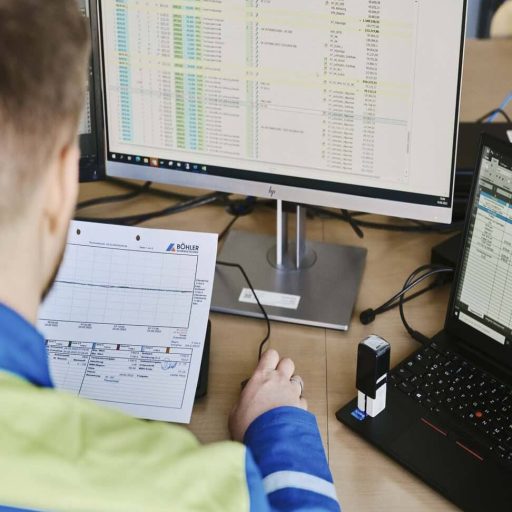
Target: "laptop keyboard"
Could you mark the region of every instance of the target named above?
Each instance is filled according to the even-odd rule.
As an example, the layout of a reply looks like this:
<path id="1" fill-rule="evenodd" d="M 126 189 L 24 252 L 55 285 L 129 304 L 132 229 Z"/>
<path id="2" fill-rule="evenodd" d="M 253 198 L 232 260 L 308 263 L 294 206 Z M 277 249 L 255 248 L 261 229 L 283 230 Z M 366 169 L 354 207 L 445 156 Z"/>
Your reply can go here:
<path id="1" fill-rule="evenodd" d="M 487 449 L 495 453 L 497 458 L 507 466 L 512 467 L 512 387 L 500 382 L 465 359 L 433 342 L 433 343 L 406 360 L 393 370 L 390 376 L 390 384 L 433 413 L 449 416 L 474 432 Z"/>

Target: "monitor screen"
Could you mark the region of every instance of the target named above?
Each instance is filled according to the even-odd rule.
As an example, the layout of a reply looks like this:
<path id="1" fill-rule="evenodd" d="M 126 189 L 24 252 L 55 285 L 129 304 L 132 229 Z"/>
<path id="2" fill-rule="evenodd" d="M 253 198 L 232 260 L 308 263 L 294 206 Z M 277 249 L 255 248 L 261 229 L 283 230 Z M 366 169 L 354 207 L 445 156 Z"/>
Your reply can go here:
<path id="1" fill-rule="evenodd" d="M 329 0 L 321 3 L 308 0 L 183 0 L 100 0 L 106 104 L 108 174 L 194 186 L 349 209 L 446 222 L 451 220 L 454 160 L 465 18 L 465 0 Z"/>
<path id="2" fill-rule="evenodd" d="M 510 270 L 512 262 L 512 147 L 506 155 L 495 148 L 484 146 L 480 164 L 480 170 L 470 211 L 469 225 L 462 260 L 462 264 L 454 301 L 454 313 L 458 320 L 482 333 L 499 344 L 509 346 L 512 350 L 512 274 Z"/>
<path id="3" fill-rule="evenodd" d="M 102 154 L 102 145 L 99 139 L 102 134 L 102 130 L 98 128 L 98 113 L 97 98 L 99 98 L 97 89 L 99 82 L 95 68 L 96 55 L 92 56 L 89 70 L 86 99 L 79 129 L 81 154 L 80 165 L 80 182 L 96 181 L 105 178 L 104 161 L 104 154 Z M 83 13 L 91 22 L 91 30 L 93 33 L 93 40 L 96 32 L 90 7 L 89 0 L 79 0 L 79 4 Z"/>

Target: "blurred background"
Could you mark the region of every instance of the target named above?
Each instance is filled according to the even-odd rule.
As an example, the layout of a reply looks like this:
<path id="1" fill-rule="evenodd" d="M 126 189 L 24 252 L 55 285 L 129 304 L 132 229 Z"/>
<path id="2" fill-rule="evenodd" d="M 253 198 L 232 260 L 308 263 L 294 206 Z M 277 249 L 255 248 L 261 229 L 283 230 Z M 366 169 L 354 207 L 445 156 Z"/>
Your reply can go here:
<path id="1" fill-rule="evenodd" d="M 512 0 L 468 0 L 468 13 L 467 36 L 469 38 L 508 37 L 512 37 Z"/>

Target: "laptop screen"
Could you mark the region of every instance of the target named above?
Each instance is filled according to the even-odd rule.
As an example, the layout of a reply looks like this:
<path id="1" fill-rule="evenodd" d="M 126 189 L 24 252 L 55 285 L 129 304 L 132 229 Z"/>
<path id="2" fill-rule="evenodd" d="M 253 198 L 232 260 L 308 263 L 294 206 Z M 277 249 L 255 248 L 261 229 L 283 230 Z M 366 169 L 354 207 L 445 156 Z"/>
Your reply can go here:
<path id="1" fill-rule="evenodd" d="M 512 150 L 505 153 L 494 146 L 484 142 L 480 157 L 478 181 L 474 186 L 473 201 L 468 210 L 469 217 L 462 260 L 457 287 L 454 292 L 453 313 L 458 320 L 485 335 L 488 344 L 512 348 Z"/>

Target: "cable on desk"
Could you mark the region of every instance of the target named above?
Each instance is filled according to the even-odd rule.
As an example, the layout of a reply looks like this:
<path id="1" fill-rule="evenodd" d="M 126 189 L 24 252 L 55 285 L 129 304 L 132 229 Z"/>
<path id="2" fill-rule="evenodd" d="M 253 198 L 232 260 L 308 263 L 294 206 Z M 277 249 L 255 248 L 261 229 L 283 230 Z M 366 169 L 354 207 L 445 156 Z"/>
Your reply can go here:
<path id="1" fill-rule="evenodd" d="M 434 281 L 434 282 L 422 289 L 410 295 L 404 296 L 403 301 L 404 304 L 422 295 L 443 285 L 445 283 L 438 281 Z M 398 306 L 398 303 L 395 303 L 388 306 L 382 308 L 379 312 L 381 314 L 391 310 Z"/>
<path id="2" fill-rule="evenodd" d="M 378 315 L 388 311 L 399 305 L 398 300 L 419 283 L 416 282 L 412 283 L 411 282 L 417 275 L 426 270 L 433 268 L 434 265 L 428 264 L 419 267 L 407 278 L 406 285 L 398 292 L 380 306 L 374 309 L 370 308 L 364 311 L 360 315 L 360 320 L 363 325 L 367 325 L 373 322 Z M 414 296 L 420 295 L 426 291 L 426 289 L 415 293 Z M 406 300 L 412 300 L 413 296 L 409 296 Z"/>
<path id="3" fill-rule="evenodd" d="M 356 234 L 360 239 L 364 238 L 364 234 L 360 227 L 359 226 L 353 215 L 347 210 L 342 209 L 341 212 L 342 215 L 352 228 Z"/>
<path id="4" fill-rule="evenodd" d="M 426 344 L 430 342 L 430 338 L 426 336 L 418 331 L 414 330 L 407 321 L 405 317 L 404 310 L 404 295 L 401 295 L 399 302 L 399 307 L 400 317 L 404 326 L 411 337 L 417 341 L 422 344 Z M 418 284 L 422 281 L 436 274 L 445 273 L 453 273 L 454 269 L 450 267 L 440 267 L 426 273 L 415 281 L 415 284 Z M 407 280 L 404 286 L 405 288 L 408 282 Z"/>
<path id="5" fill-rule="evenodd" d="M 422 282 L 431 277 L 443 273 L 452 273 L 455 269 L 439 265 L 428 264 L 419 267 L 411 273 L 405 282 L 401 290 L 379 307 L 374 309 L 367 309 L 360 314 L 360 322 L 367 325 L 375 320 L 376 316 L 392 309 L 398 305 L 401 319 L 407 331 L 413 338 L 421 343 L 426 343 L 429 339 L 419 332 L 412 329 L 405 318 L 403 307 L 405 303 L 423 294 L 444 284 L 446 280 L 438 279 L 423 289 L 407 297 L 406 294 Z"/>
<path id="6" fill-rule="evenodd" d="M 155 184 L 147 181 L 143 186 L 133 182 L 116 178 L 107 177 L 105 181 L 113 185 L 133 190 L 130 193 L 96 198 L 82 202 L 77 205 L 76 211 L 86 208 L 111 203 L 121 202 L 135 198 L 144 193 L 165 199 L 177 199 L 182 201 L 195 200 L 197 196 L 184 194 L 151 187 Z M 229 213 L 234 216 L 244 216 L 252 213 L 258 204 L 264 205 L 266 200 L 259 200 L 254 197 L 250 196 L 243 199 L 231 200 L 229 194 L 217 192 L 223 200 L 218 202 L 219 206 L 224 206 Z"/>
<path id="7" fill-rule="evenodd" d="M 141 214 L 122 217 L 108 218 L 97 218 L 91 217 L 87 218 L 83 217 L 76 217 L 75 220 L 80 221 L 85 221 L 108 224 L 116 224 L 134 226 L 153 219 L 167 216 L 183 212 L 195 208 L 207 205 L 216 202 L 225 198 L 226 194 L 223 194 L 215 192 L 202 196 L 197 197 L 158 211 Z"/>
<path id="8" fill-rule="evenodd" d="M 165 190 L 153 187 L 146 192 L 151 195 L 165 199 L 169 199 L 178 200 L 184 201 L 190 199 L 192 199 L 196 196 L 176 192 L 169 190 Z M 134 182 L 117 178 L 107 177 L 105 181 L 108 183 L 124 188 L 135 191 L 139 189 L 140 185 Z"/>
<path id="9" fill-rule="evenodd" d="M 478 123 L 492 123 L 497 116 L 497 115 L 501 115 L 508 121 L 506 122 L 512 123 L 512 119 L 510 117 L 503 109 L 499 108 L 498 108 L 489 112 L 475 121 Z"/>
<path id="10" fill-rule="evenodd" d="M 243 267 L 239 264 L 221 261 L 217 261 L 217 265 L 227 267 L 233 268 L 237 268 L 241 272 L 257 303 L 263 315 L 266 322 L 267 330 L 266 335 L 260 344 L 258 352 L 258 361 L 260 360 L 263 353 L 264 348 L 266 344 L 269 340 L 271 335 L 271 325 L 270 320 L 267 313 L 265 309 L 261 303 L 249 278 Z"/>
<path id="11" fill-rule="evenodd" d="M 258 200 L 254 197 L 250 196 L 244 199 L 240 200 L 235 200 L 227 199 L 226 204 L 225 202 L 227 212 L 234 217 L 229 223 L 219 236 L 219 241 L 223 240 L 229 233 L 233 226 L 238 220 L 241 217 L 246 216 L 253 213 L 255 209 Z"/>
<path id="12" fill-rule="evenodd" d="M 221 241 L 228 235 L 234 225 L 238 220 L 241 217 L 238 215 L 234 217 L 233 218 L 226 227 L 219 235 L 218 239 Z"/>
<path id="13" fill-rule="evenodd" d="M 491 115 L 489 119 L 488 118 L 488 122 L 492 123 L 499 113 L 500 113 L 504 114 L 508 121 L 509 122 L 511 122 L 509 116 L 505 114 L 504 110 L 507 106 L 512 100 L 512 91 L 510 91 L 496 110 Z"/>
<path id="14" fill-rule="evenodd" d="M 122 202 L 134 199 L 147 192 L 152 187 L 152 182 L 147 182 L 141 186 L 137 186 L 133 191 L 125 194 L 108 196 L 96 198 L 84 201 L 77 204 L 76 211 L 96 206 L 102 205 Z"/>

